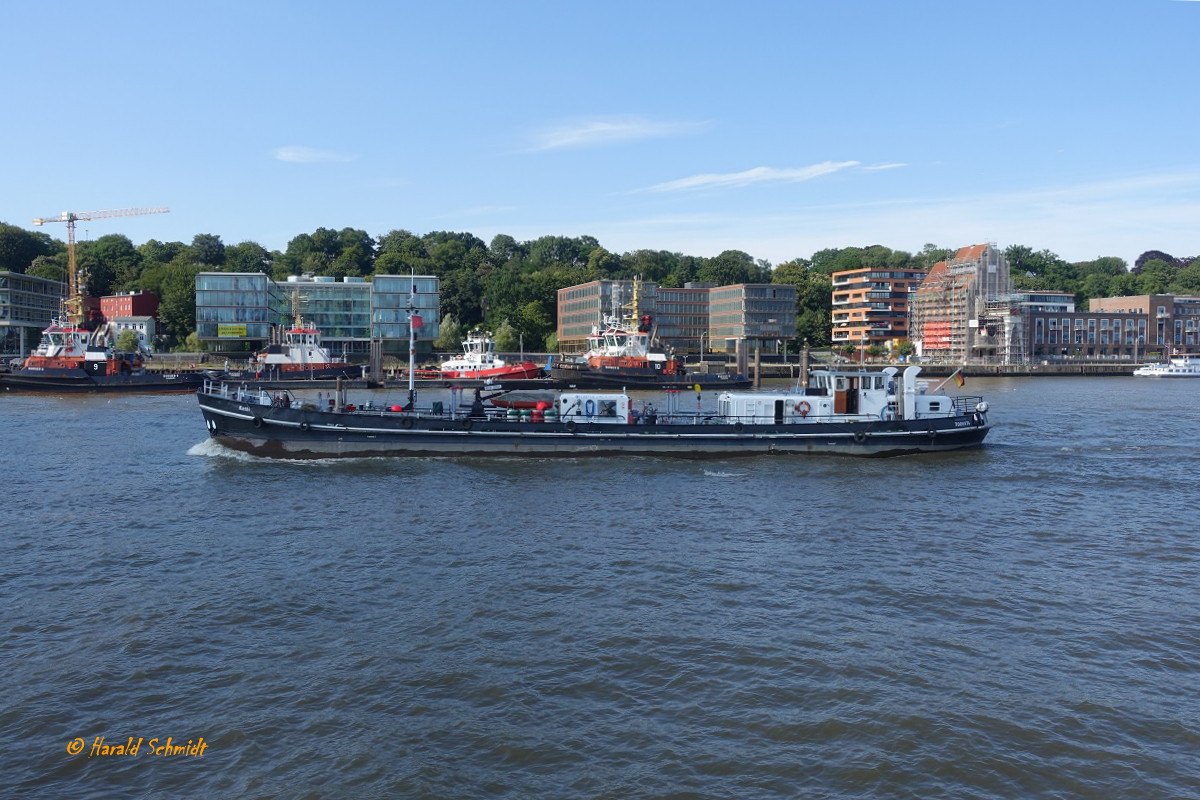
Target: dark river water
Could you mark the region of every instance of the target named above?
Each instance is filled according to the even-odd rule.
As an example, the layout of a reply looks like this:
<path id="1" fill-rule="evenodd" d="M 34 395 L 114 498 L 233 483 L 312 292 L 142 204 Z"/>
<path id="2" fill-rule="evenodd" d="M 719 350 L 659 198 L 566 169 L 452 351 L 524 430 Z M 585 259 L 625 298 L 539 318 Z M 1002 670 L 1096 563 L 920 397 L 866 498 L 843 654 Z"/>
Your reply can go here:
<path id="1" fill-rule="evenodd" d="M 1200 383 L 1127 378 L 972 379 L 963 391 L 986 396 L 996 428 L 979 451 L 878 460 L 820 456 L 697 462 L 634 458 L 600 460 L 430 459 L 282 464 L 232 455 L 209 443 L 194 397 L 185 396 L 0 397 L 4 533 L 0 541 L 0 795 L 25 798 L 1200 798 L 1200 521 L 1197 510 Z"/>

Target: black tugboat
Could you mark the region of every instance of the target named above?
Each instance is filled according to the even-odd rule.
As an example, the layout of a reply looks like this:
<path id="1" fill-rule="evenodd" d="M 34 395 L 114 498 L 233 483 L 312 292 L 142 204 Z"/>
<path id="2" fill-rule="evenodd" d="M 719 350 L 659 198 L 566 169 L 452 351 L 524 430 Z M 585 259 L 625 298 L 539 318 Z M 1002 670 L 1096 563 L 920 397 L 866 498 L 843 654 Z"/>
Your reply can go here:
<path id="1" fill-rule="evenodd" d="M 43 333 L 41 341 L 17 369 L 0 375 L 0 388 L 6 391 L 71 393 L 82 392 L 123 392 L 174 393 L 195 392 L 202 384 L 205 377 L 202 373 L 151 371 L 145 368 L 143 354 L 115 354 L 109 342 L 106 327 L 102 325 L 94 331 L 71 323 L 65 316 L 54 321 Z"/>

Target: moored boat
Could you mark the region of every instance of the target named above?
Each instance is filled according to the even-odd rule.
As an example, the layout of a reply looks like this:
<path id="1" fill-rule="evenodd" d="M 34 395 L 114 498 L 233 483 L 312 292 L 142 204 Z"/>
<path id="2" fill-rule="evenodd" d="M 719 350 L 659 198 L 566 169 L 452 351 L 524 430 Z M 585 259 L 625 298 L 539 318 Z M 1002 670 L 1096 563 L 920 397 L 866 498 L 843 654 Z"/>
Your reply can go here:
<path id="1" fill-rule="evenodd" d="M 1171 357 L 1167 362 L 1146 364 L 1134 370 L 1133 375 L 1140 377 L 1182 378 L 1200 378 L 1200 356 L 1188 355 Z"/>
<path id="2" fill-rule="evenodd" d="M 661 412 L 647 405 L 640 408 L 626 393 L 561 391 L 548 407 L 500 412 L 476 403 L 468 410 L 438 403 L 426 410 L 406 406 L 364 407 L 346 403 L 342 390 L 328 408 L 300 402 L 279 402 L 278 397 L 212 380 L 196 395 L 211 438 L 229 448 L 261 456 L 295 459 L 384 456 L 581 456 L 627 454 L 701 458 L 745 455 L 836 453 L 861 456 L 885 456 L 964 449 L 981 445 L 990 429 L 987 404 L 978 396 L 945 396 L 917 379 L 920 368 L 913 365 L 900 374 L 894 366 L 880 371 L 815 371 L 807 388 L 780 392 L 719 392 L 716 412 L 686 412 L 670 407 Z"/>
<path id="3" fill-rule="evenodd" d="M 652 320 L 649 315 L 638 316 L 638 282 L 634 281 L 633 300 L 627 308 L 631 312 L 623 318 L 609 317 L 587 337 L 587 350 L 572 360 L 563 360 L 550 366 L 550 378 L 580 387 L 608 386 L 635 389 L 665 389 L 698 386 L 706 390 L 748 388 L 753 382 L 744 375 L 727 373 L 689 372 L 682 358 L 654 349 Z"/>
<path id="4" fill-rule="evenodd" d="M 138 392 L 175 393 L 194 392 L 202 385 L 205 375 L 198 373 L 147 370 L 145 363 L 148 353 L 116 353 L 111 345 L 111 332 L 103 322 L 91 330 L 71 321 L 71 314 L 65 312 L 43 331 L 40 343 L 16 369 L 0 375 L 0 386 L 6 391 L 33 392 Z"/>
<path id="5" fill-rule="evenodd" d="M 362 370 L 349 364 L 345 359 L 335 359 L 322 343 L 321 331 L 304 319 L 300 310 L 300 298 L 298 290 L 294 290 L 291 298 L 293 321 L 291 327 L 281 331 L 277 339 L 256 355 L 258 378 L 270 380 L 324 380 L 340 378 L 356 378 L 361 376 Z"/>
<path id="6" fill-rule="evenodd" d="M 469 334 L 462 344 L 463 354 L 443 362 L 436 377 L 449 380 L 460 379 L 470 380 L 529 379 L 541 377 L 543 373 L 542 368 L 530 361 L 514 364 L 510 364 L 495 354 L 495 344 L 488 334 L 481 331 L 474 331 Z"/>

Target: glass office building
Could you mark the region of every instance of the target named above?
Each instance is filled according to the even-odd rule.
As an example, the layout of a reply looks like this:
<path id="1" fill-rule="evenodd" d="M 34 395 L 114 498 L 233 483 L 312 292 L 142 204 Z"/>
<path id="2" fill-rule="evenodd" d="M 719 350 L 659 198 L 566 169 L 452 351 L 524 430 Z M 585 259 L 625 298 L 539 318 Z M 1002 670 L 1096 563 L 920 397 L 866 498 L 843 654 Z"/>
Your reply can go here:
<path id="1" fill-rule="evenodd" d="M 638 315 L 652 315 L 654 336 L 663 346 L 680 353 L 717 351 L 736 352 L 741 342 L 776 342 L 795 337 L 796 289 L 791 284 L 741 284 L 717 287 L 709 284 L 691 283 L 681 288 L 662 288 L 651 282 L 639 282 Z M 586 337 L 609 316 L 626 316 L 633 292 L 633 280 L 602 280 L 558 289 L 558 339 L 561 353 L 577 353 L 587 348 Z"/>
<path id="2" fill-rule="evenodd" d="M 339 282 L 330 277 L 317 277 L 310 281 L 298 279 L 275 284 L 285 295 L 285 308 L 283 312 L 287 325 L 291 325 L 294 315 L 294 308 L 298 308 L 304 320 L 321 332 L 323 342 L 332 355 L 368 355 L 371 332 L 370 314 L 372 285 L 361 278 L 346 278 Z"/>
<path id="3" fill-rule="evenodd" d="M 6 271 L 0 271 L 0 354 L 10 358 L 27 355 L 40 341 L 42 332 L 60 311 L 62 299 L 67 292 L 67 285 L 63 282 Z"/>
<path id="4" fill-rule="evenodd" d="M 430 276 L 377 275 L 373 279 L 370 299 L 371 309 L 371 326 L 373 335 L 385 340 L 407 340 L 409 336 L 409 316 L 410 300 L 415 314 L 421 317 L 423 325 L 416 331 L 416 339 L 423 341 L 436 340 L 440 334 L 440 283 L 438 278 Z"/>
<path id="5" fill-rule="evenodd" d="M 323 342 L 333 355 L 367 356 L 372 338 L 383 339 L 385 352 L 406 352 L 408 337 L 408 310 L 411 295 L 416 313 L 423 317 L 424 325 L 417 332 L 417 340 L 426 346 L 439 336 L 440 284 L 437 277 L 380 275 L 371 279 L 294 276 L 283 282 L 274 281 L 262 273 L 229 273 L 209 272 L 196 276 L 196 308 L 197 334 L 213 351 L 248 351 L 258 349 L 270 340 L 272 327 L 291 325 L 295 305 L 305 320 L 321 331 Z"/>
<path id="6" fill-rule="evenodd" d="M 284 308 L 283 293 L 276 289 L 276 284 L 263 273 L 200 273 L 196 278 L 196 327 L 198 338 L 211 344 L 210 349 L 251 349 L 269 340 L 273 323 L 279 322 L 279 314 Z"/>

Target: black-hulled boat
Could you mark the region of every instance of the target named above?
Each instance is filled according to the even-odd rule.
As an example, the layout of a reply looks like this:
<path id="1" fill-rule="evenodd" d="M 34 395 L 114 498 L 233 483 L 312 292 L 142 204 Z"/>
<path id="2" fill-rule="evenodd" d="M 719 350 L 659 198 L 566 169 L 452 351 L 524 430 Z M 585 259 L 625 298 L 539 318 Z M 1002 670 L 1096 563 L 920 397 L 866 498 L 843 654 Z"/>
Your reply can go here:
<path id="1" fill-rule="evenodd" d="M 836 453 L 861 456 L 886 456 L 965 449 L 981 445 L 990 429 L 987 404 L 980 397 L 943 395 L 916 378 L 921 368 L 913 366 L 900 375 L 894 366 L 880 371 L 815 371 L 807 388 L 783 392 L 720 392 L 715 413 L 640 408 L 624 393 L 560 392 L 548 407 L 522 411 L 488 409 L 479 401 L 469 409 L 435 406 L 418 410 L 408 406 L 371 407 L 348 404 L 341 389 L 328 407 L 215 381 L 207 383 L 196 395 L 211 438 L 229 448 L 261 456 L 294 459 L 386 456 L 582 456 L 632 454 L 702 458 L 746 455 Z"/>
<path id="2" fill-rule="evenodd" d="M 71 323 L 65 314 L 44 330 L 40 343 L 17 369 L 0 375 L 0 388 L 6 391 L 71 393 L 84 392 L 122 392 L 177 393 L 194 392 L 202 385 L 205 375 L 198 373 L 155 371 L 146 369 L 144 359 L 149 356 L 138 353 L 115 353 L 109 343 L 104 325 L 92 330 Z"/>

